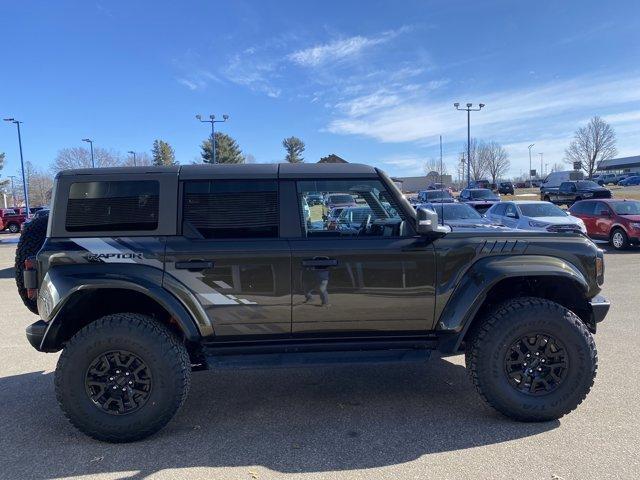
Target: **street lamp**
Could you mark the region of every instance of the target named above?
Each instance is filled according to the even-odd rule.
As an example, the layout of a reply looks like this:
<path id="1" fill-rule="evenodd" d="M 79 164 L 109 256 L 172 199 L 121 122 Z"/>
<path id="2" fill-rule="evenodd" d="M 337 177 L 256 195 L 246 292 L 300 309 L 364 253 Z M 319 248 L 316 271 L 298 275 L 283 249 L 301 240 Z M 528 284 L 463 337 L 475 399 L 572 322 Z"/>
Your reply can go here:
<path id="1" fill-rule="evenodd" d="M 90 144 L 92 168 L 95 168 L 94 157 L 93 144 L 93 140 L 86 138 L 81 140 L 84 142 L 86 142 Z"/>
<path id="2" fill-rule="evenodd" d="M 532 165 L 531 152 L 531 148 L 536 144 L 530 144 L 528 147 L 529 152 L 529 156 L 530 164 L 529 173 L 530 186 L 531 188 L 532 177 L 532 173 L 531 175 L 532 169 Z"/>
<path id="3" fill-rule="evenodd" d="M 222 120 L 215 120 L 215 115 L 209 115 L 209 120 L 203 119 L 201 115 L 197 114 L 196 117 L 200 122 L 205 123 L 211 123 L 211 132 L 212 154 L 212 159 L 211 163 L 216 164 L 216 156 L 215 135 L 215 123 L 222 123 L 226 122 L 229 118 L 228 114 L 224 114 Z"/>
<path id="4" fill-rule="evenodd" d="M 131 154 L 133 158 L 133 160 L 134 166 L 138 166 L 136 164 L 136 152 L 132 151 L 128 151 L 127 153 Z"/>
<path id="5" fill-rule="evenodd" d="M 472 108 L 474 104 L 470 103 L 466 103 L 466 107 L 460 108 L 460 104 L 456 102 L 453 106 L 458 110 L 463 111 L 467 111 L 467 131 L 468 135 L 467 142 L 467 188 L 471 187 L 470 186 L 470 157 L 471 159 L 470 150 L 470 111 L 480 111 L 486 104 L 480 103 L 477 108 Z"/>
<path id="6" fill-rule="evenodd" d="M 21 165 L 22 178 L 26 212 L 26 217 L 29 218 L 30 214 L 29 202 L 28 195 L 28 186 L 27 181 L 25 175 L 23 155 L 20 126 L 21 122 L 12 118 L 6 118 L 2 120 L 7 122 L 14 123 L 17 127 Z"/>

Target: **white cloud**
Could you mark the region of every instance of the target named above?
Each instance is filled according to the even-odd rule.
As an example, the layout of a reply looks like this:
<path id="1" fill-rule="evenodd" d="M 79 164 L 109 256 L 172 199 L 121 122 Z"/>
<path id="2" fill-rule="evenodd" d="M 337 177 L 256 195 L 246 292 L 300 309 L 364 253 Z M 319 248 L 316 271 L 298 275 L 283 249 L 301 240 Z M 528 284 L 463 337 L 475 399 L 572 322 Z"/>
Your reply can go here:
<path id="1" fill-rule="evenodd" d="M 402 27 L 401 29 L 384 32 L 378 36 L 373 37 L 355 36 L 343 39 L 335 40 L 331 42 L 314 46 L 291 53 L 286 57 L 291 61 L 301 66 L 308 67 L 317 67 L 325 64 L 342 60 L 359 55 L 364 50 L 371 47 L 388 42 L 400 34 L 409 30 L 409 27 Z"/>
<path id="2" fill-rule="evenodd" d="M 418 90 L 390 87 L 341 101 L 326 129 L 332 133 L 365 137 L 386 143 L 411 143 L 419 151 L 437 145 L 439 135 L 443 135 L 445 143 L 445 161 L 452 166 L 466 139 L 466 113 L 454 110 L 453 101 L 464 103 L 470 98 L 487 104 L 481 112 L 472 113 L 472 135 L 503 143 L 510 155 L 513 174 L 529 171 L 528 146 L 531 142 L 536 144 L 533 150 L 533 167 L 540 170 L 539 152 L 543 152 L 543 167 L 563 162 L 564 152 L 577 128 L 585 123 L 594 115 L 599 115 L 611 123 L 617 133 L 619 156 L 638 154 L 637 139 L 640 135 L 640 80 L 635 72 L 611 76 L 593 75 L 511 90 L 486 92 L 470 92 L 464 95 L 451 95 L 444 101 L 440 92 L 428 94 L 428 84 Z M 420 156 L 409 156 L 378 160 L 393 172 L 399 169 L 404 173 L 411 171 L 414 175 L 421 172 Z M 432 81 L 431 88 L 443 86 L 445 82 Z"/>
<path id="3" fill-rule="evenodd" d="M 223 70 L 223 74 L 227 80 L 239 85 L 245 86 L 253 91 L 263 93 L 272 98 L 280 97 L 281 89 L 273 85 L 272 79 L 276 74 L 276 63 L 268 61 L 263 61 L 256 59 L 249 48 L 243 56 L 237 54 L 232 56 L 228 64 Z M 248 56 L 252 58 L 245 58 Z"/>

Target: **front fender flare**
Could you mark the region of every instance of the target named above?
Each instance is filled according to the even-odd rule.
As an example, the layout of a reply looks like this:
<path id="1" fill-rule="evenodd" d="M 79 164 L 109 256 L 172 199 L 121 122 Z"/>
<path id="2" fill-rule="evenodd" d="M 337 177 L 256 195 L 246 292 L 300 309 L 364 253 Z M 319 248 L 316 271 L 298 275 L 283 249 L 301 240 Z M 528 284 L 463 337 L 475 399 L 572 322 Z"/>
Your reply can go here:
<path id="1" fill-rule="evenodd" d="M 583 273 L 574 265 L 569 262 L 555 257 L 531 255 L 489 257 L 479 260 L 470 267 L 459 282 L 444 307 L 436 325 L 436 331 L 444 338 L 440 346 L 440 350 L 447 353 L 452 353 L 457 351 L 468 329 L 476 315 L 485 301 L 490 290 L 499 282 L 509 278 L 536 277 L 560 277 L 571 280 L 586 298 L 589 291 L 589 284 Z"/>

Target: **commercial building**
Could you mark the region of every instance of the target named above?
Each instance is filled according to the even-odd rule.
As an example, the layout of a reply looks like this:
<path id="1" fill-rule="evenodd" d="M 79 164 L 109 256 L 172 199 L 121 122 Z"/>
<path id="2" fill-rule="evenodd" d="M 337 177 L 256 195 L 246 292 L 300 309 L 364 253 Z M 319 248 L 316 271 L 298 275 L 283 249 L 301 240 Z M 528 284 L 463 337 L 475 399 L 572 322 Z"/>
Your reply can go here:
<path id="1" fill-rule="evenodd" d="M 640 173 L 640 155 L 633 156 L 606 160 L 604 160 L 598 163 L 597 168 L 598 171 L 606 172 L 625 173 Z"/>

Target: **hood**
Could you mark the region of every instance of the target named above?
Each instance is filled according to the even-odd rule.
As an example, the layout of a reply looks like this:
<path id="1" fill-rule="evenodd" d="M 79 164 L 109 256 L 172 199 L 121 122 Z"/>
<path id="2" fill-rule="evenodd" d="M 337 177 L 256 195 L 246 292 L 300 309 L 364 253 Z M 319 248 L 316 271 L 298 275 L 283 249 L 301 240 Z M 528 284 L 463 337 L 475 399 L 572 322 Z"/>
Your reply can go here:
<path id="1" fill-rule="evenodd" d="M 554 224 L 579 224 L 580 220 L 576 217 L 570 216 L 554 216 L 550 217 L 526 217 L 533 221 L 537 221 L 545 223 Z"/>

